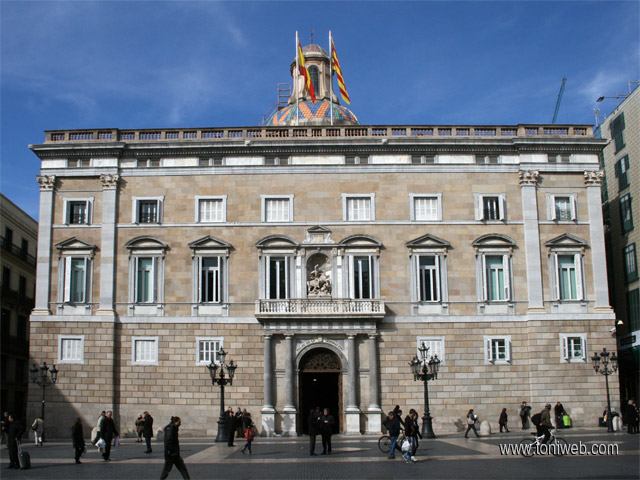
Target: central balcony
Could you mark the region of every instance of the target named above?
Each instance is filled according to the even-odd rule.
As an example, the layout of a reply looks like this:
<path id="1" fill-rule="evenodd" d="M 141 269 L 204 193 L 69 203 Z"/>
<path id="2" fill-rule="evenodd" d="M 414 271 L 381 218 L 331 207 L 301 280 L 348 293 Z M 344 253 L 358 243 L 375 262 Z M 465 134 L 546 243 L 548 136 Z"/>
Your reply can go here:
<path id="1" fill-rule="evenodd" d="M 385 308 L 384 299 L 260 299 L 256 303 L 255 317 L 264 319 L 271 318 L 291 318 L 295 317 L 310 318 L 383 318 L 385 314 Z"/>

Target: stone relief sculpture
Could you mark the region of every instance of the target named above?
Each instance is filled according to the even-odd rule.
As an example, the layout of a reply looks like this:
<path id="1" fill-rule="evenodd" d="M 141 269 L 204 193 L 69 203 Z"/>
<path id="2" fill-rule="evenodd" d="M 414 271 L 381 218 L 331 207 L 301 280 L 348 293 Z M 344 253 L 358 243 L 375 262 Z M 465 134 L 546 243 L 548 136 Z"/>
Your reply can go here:
<path id="1" fill-rule="evenodd" d="M 331 282 L 326 273 L 322 268 L 319 268 L 319 264 L 316 264 L 314 268 L 309 275 L 309 279 L 307 282 L 307 296 L 331 296 L 332 288 Z"/>

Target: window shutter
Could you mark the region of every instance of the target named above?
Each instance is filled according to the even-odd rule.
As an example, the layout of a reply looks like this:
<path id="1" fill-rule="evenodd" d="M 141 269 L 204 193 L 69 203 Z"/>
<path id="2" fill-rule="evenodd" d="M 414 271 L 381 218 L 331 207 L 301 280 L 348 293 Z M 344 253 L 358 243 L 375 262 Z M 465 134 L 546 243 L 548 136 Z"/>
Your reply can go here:
<path id="1" fill-rule="evenodd" d="M 349 298 L 355 298 L 355 290 L 354 280 L 355 282 L 354 256 L 349 254 L 348 258 L 348 262 L 349 272 L 348 271 L 349 279 Z"/>
<path id="2" fill-rule="evenodd" d="M 441 299 L 440 288 L 441 290 L 440 269 L 440 255 L 435 255 L 435 287 L 434 285 L 435 293 L 435 300 L 439 302 Z"/>
<path id="3" fill-rule="evenodd" d="M 290 261 L 291 257 L 287 255 L 286 254 L 284 258 L 284 262 L 285 288 L 285 294 L 284 298 L 289 300 L 290 296 L 289 294 L 290 280 L 290 271 L 291 263 Z"/>
<path id="4" fill-rule="evenodd" d="M 553 256 L 554 260 L 555 282 L 556 300 L 560 300 L 560 274 L 559 269 L 558 254 L 554 252 Z"/>
<path id="5" fill-rule="evenodd" d="M 158 199 L 157 212 L 157 223 L 163 223 L 163 201 L 162 199 Z"/>
<path id="6" fill-rule="evenodd" d="M 583 360 L 587 358 L 586 356 L 587 348 L 586 341 L 586 337 L 581 337 L 581 341 L 582 353 L 581 359 L 583 359 Z"/>
<path id="7" fill-rule="evenodd" d="M 510 363 L 511 361 L 511 343 L 510 339 L 506 338 L 505 339 L 505 358 L 506 362 Z"/>
<path id="8" fill-rule="evenodd" d="M 615 177 L 618 178 L 621 174 L 621 166 L 620 161 L 619 161 L 615 163 Z"/>
<path id="9" fill-rule="evenodd" d="M 582 273 L 582 261 L 581 254 L 575 254 L 574 257 L 575 266 L 576 274 L 576 287 L 577 299 L 583 300 L 584 296 L 583 294 Z"/>
<path id="10" fill-rule="evenodd" d="M 198 256 L 197 259 L 197 300 L 200 304 L 203 300 L 202 289 L 203 265 L 203 261 L 202 256 Z"/>
<path id="11" fill-rule="evenodd" d="M 486 257 L 483 253 L 481 257 L 482 277 L 483 297 L 483 301 L 487 301 L 488 299 L 488 287 L 487 283 L 488 277 L 487 279 L 486 261 Z"/>
<path id="12" fill-rule="evenodd" d="M 570 196 L 571 206 L 571 220 L 575 221 L 576 219 L 577 221 L 577 199 L 575 195 Z"/>
<path id="13" fill-rule="evenodd" d="M 64 296 L 63 298 L 64 302 L 70 302 L 71 298 L 71 278 L 72 274 L 71 269 L 71 265 L 72 257 L 68 256 L 64 258 Z"/>
<path id="14" fill-rule="evenodd" d="M 475 220 L 481 220 L 484 218 L 483 211 L 483 199 L 482 195 L 476 194 L 476 205 Z"/>
<path id="15" fill-rule="evenodd" d="M 150 297 L 146 300 L 152 303 L 156 302 L 156 289 L 155 291 L 156 286 L 157 264 L 157 257 L 152 257 L 151 268 L 152 269 L 149 276 L 150 282 L 150 286 L 149 290 L 150 292 Z"/>
<path id="16" fill-rule="evenodd" d="M 485 342 L 485 359 L 486 361 L 491 363 L 494 361 L 493 354 L 492 346 L 492 342 L 490 338 L 487 338 Z"/>
<path id="17" fill-rule="evenodd" d="M 550 198 L 550 219 L 552 220 L 556 220 L 556 197 L 552 195 Z"/>
<path id="18" fill-rule="evenodd" d="M 499 195 L 498 199 L 499 217 L 500 220 L 504 220 L 505 216 L 506 204 L 506 199 L 504 195 Z"/>
<path id="19" fill-rule="evenodd" d="M 629 161 L 629 157 L 627 154 L 622 160 L 624 163 L 626 168 L 625 171 L 628 171 L 630 167 Z"/>
<path id="20" fill-rule="evenodd" d="M 89 273 L 89 259 L 85 257 L 84 260 L 84 277 L 82 297 L 81 303 L 87 303 L 88 301 L 88 297 L 90 282 L 89 283 L 90 278 Z"/>
<path id="21" fill-rule="evenodd" d="M 92 201 L 87 200 L 86 205 L 86 210 L 85 225 L 86 223 L 88 225 L 92 223 Z"/>
<path id="22" fill-rule="evenodd" d="M 505 300 L 509 301 L 511 299 L 510 294 L 511 273 L 510 270 L 510 260 L 509 255 L 504 254 L 503 257 L 504 282 L 505 296 Z"/>
<path id="23" fill-rule="evenodd" d="M 569 359 L 569 353 L 568 336 L 563 336 L 562 341 L 563 341 L 562 348 L 562 356 L 563 360 L 568 361 Z"/>
<path id="24" fill-rule="evenodd" d="M 373 258 L 370 254 L 370 256 L 368 256 L 369 272 L 369 298 L 371 299 L 375 298 L 374 277 L 375 279 L 374 265 Z"/>

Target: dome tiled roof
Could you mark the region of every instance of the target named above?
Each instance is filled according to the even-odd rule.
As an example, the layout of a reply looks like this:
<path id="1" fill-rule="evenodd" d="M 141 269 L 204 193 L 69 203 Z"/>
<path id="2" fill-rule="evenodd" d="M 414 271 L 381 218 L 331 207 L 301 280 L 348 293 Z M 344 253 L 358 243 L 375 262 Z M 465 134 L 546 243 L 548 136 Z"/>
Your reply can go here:
<path id="1" fill-rule="evenodd" d="M 303 101 L 299 102 L 300 108 L 299 120 L 304 124 L 313 124 L 315 120 L 324 124 L 331 118 L 330 102 L 326 100 L 315 102 Z M 296 121 L 296 104 L 291 104 L 277 111 L 267 120 L 266 125 L 269 126 L 290 125 Z M 334 102 L 333 107 L 333 120 L 338 124 L 349 124 L 360 125 L 357 117 L 348 109 Z"/>
<path id="2" fill-rule="evenodd" d="M 314 44 L 308 44 L 302 48 L 304 54 L 307 55 L 322 55 L 328 58 L 329 56 L 325 49 L 318 45 Z"/>

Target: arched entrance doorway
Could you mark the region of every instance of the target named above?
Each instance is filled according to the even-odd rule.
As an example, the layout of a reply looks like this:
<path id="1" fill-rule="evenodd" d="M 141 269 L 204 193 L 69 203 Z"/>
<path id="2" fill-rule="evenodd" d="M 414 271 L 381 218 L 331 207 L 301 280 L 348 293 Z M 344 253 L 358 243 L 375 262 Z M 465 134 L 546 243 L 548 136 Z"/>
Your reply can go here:
<path id="1" fill-rule="evenodd" d="M 318 406 L 323 409 L 328 407 L 336 422 L 334 433 L 339 433 L 341 429 L 342 404 L 341 373 L 342 368 L 340 358 L 329 349 L 320 347 L 308 351 L 301 359 L 299 365 L 299 401 L 300 409 L 298 430 L 304 434 L 308 433 L 308 426 L 307 421 L 310 410 Z"/>

